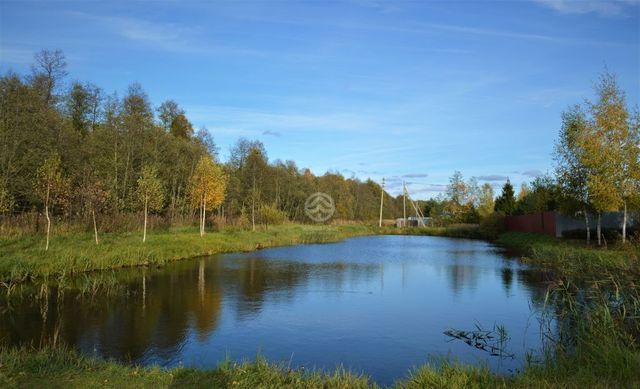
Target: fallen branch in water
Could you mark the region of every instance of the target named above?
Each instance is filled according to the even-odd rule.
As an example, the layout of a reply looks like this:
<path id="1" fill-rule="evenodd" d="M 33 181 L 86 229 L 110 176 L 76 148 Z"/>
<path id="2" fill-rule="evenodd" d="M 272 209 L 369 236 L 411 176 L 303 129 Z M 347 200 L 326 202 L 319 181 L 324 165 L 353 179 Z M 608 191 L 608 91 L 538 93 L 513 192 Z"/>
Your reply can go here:
<path id="1" fill-rule="evenodd" d="M 443 332 L 453 340 L 456 339 L 461 340 L 467 344 L 480 350 L 487 352 L 492 356 L 497 356 L 501 358 L 509 358 L 514 359 L 515 355 L 505 350 L 507 341 L 510 339 L 507 335 L 506 331 L 503 326 L 494 326 L 494 330 L 483 330 L 480 326 L 476 324 L 477 330 L 469 331 L 453 329 L 449 329 Z"/>

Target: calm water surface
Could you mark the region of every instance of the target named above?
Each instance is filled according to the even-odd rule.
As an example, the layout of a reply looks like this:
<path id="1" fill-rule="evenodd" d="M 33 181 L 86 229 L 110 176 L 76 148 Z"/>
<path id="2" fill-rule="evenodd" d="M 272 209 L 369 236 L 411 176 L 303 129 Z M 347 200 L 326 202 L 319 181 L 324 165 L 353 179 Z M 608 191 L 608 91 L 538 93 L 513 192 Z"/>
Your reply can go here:
<path id="1" fill-rule="evenodd" d="M 0 342 L 12 344 L 39 344 L 63 341 L 88 354 L 145 364 L 180 365 L 210 368 L 228 356 L 234 359 L 254 359 L 258 352 L 273 361 L 283 361 L 293 367 L 301 366 L 331 369 L 339 365 L 368 374 L 383 385 L 405 376 L 412 367 L 433 360 L 432 356 L 448 356 L 463 362 L 487 365 L 494 370 L 507 373 L 523 366 L 525 352 L 538 350 L 540 345 L 538 317 L 545 290 L 543 274 L 522 264 L 496 247 L 486 242 L 435 237 L 399 236 L 375 236 L 349 239 L 335 244 L 307 245 L 269 249 L 252 253 L 230 254 L 177 262 L 160 269 L 133 269 L 99 274 L 102 281 L 113 285 L 92 294 L 93 278 L 80 278 L 70 287 L 15 291 L 10 298 L 0 295 Z M 499 358 L 447 337 L 443 332 L 449 328 L 473 330 L 476 324 L 490 330 L 496 324 L 505 326 L 510 338 L 505 348 L 514 358 Z"/>

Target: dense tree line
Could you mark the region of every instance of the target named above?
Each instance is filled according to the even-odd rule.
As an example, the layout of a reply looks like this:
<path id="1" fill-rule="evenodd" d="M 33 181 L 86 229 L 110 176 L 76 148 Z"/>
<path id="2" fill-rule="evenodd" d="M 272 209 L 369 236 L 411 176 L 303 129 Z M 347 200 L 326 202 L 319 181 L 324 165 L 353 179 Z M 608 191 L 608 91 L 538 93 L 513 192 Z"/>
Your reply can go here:
<path id="1" fill-rule="evenodd" d="M 333 196 L 336 208 L 334 219 L 372 221 L 379 217 L 381 185 L 371 180 L 363 181 L 330 171 L 318 177 L 308 169 L 299 168 L 293 161 L 270 160 L 262 142 L 241 138 L 232 147 L 227 161 L 219 161 L 217 145 L 205 127 L 195 131 L 184 110 L 174 100 L 167 100 L 154 108 L 140 84 L 131 84 L 124 95 L 108 94 L 93 84 L 67 80 L 66 61 L 62 52 L 44 50 L 37 54 L 30 74 L 23 76 L 10 72 L 0 77 L 0 213 L 7 224 L 26 214 L 35 215 L 35 229 L 50 232 L 52 219 L 93 229 L 98 244 L 100 230 L 125 229 L 132 226 L 118 221 L 136 219 L 146 234 L 148 215 L 166 225 L 198 224 L 203 235 L 208 224 L 233 224 L 246 228 L 291 221 L 305 222 L 304 203 L 310 194 L 322 191 Z M 573 107 L 562 115 L 562 126 L 555 153 L 556 167 L 554 176 L 545 175 L 521 187 L 518 196 L 508 180 L 497 198 L 490 184 L 479 185 L 475 177 L 465 181 L 459 171 L 453 174 L 445 192 L 436 198 L 416 203 L 435 224 L 477 223 L 494 215 L 525 214 L 553 210 L 584 218 L 588 240 L 591 224 L 590 215 L 597 215 L 598 239 L 601 213 L 609 211 L 623 211 L 625 220 L 621 235 L 625 240 L 627 213 L 640 207 L 640 114 L 629 110 L 614 77 L 605 72 L 596 88 L 597 100 Z M 384 219 L 403 216 L 403 196 L 392 197 L 385 192 Z"/>
<path id="2" fill-rule="evenodd" d="M 435 198 L 419 203 L 423 206 L 424 214 L 431 218 L 431 223 L 438 226 L 453 224 L 474 224 L 494 213 L 494 209 L 499 199 L 495 199 L 493 188 L 488 182 L 480 186 L 476 178 L 472 177 L 465 181 L 461 172 L 455 171 L 450 178 L 447 186 L 444 192 Z"/>
<path id="3" fill-rule="evenodd" d="M 210 133 L 204 128 L 195 131 L 184 110 L 174 100 L 167 100 L 154 108 L 140 84 L 131 84 L 124 95 L 109 94 L 94 84 L 67 80 L 66 61 L 62 52 L 44 50 L 37 54 L 30 74 L 22 76 L 9 71 L 0 78 L 0 215 L 38 214 L 68 223 L 86 223 L 93 226 L 98 240 L 98 229 L 108 221 L 118 228 L 116 221 L 124 215 L 144 215 L 146 231 L 147 214 L 155 214 L 169 224 L 198 221 L 203 232 L 205 222 L 210 223 L 214 215 L 217 222 L 241 224 L 245 226 L 290 220 L 305 221 L 304 202 L 309 195 L 318 191 L 329 193 L 335 199 L 337 219 L 356 220 L 372 220 L 378 217 L 381 186 L 370 180 L 363 182 L 330 172 L 319 177 L 289 161 L 270 161 L 262 142 L 241 139 L 232 147 L 229 160 L 223 163 L 217 159 L 217 148 Z M 397 216 L 397 199 L 387 196 L 384 218 Z"/>
<path id="4" fill-rule="evenodd" d="M 318 192 L 328 193 L 334 200 L 336 209 L 334 219 L 370 221 L 379 218 L 379 202 L 382 187 L 371 180 L 361 181 L 354 178 L 345 178 L 340 173 L 328 172 L 318 177 L 308 169 L 301 169 L 292 161 L 268 160 L 267 153 L 262 142 L 240 138 L 231 149 L 229 160 L 224 167 L 229 178 L 226 198 L 223 207 L 224 213 L 252 225 L 285 218 L 296 221 L 305 221 L 304 204 L 309 195 Z M 398 203 L 402 201 L 399 197 L 395 198 L 385 192 L 385 205 L 383 217 L 392 218 L 398 214 Z"/>

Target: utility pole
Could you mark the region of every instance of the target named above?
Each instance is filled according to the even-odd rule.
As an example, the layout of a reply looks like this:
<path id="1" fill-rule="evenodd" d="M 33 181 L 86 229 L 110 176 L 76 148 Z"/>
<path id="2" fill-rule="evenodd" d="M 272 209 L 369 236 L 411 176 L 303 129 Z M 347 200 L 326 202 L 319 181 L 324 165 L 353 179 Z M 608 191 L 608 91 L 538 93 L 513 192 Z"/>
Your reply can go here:
<path id="1" fill-rule="evenodd" d="M 404 194 L 407 197 L 409 197 L 410 204 L 412 205 L 416 214 L 417 222 L 418 222 L 418 226 L 423 225 L 421 226 L 425 226 L 424 219 L 424 217 L 422 213 L 417 206 L 417 205 L 410 196 L 407 189 L 406 185 L 403 184 Z"/>
<path id="2" fill-rule="evenodd" d="M 379 227 L 382 227 L 382 219 L 383 207 L 384 189 L 385 182 L 383 177 L 382 181 L 381 194 L 380 210 Z"/>
<path id="3" fill-rule="evenodd" d="M 403 227 L 407 227 L 406 207 L 406 186 L 404 180 L 403 182 L 403 216 L 404 222 Z"/>

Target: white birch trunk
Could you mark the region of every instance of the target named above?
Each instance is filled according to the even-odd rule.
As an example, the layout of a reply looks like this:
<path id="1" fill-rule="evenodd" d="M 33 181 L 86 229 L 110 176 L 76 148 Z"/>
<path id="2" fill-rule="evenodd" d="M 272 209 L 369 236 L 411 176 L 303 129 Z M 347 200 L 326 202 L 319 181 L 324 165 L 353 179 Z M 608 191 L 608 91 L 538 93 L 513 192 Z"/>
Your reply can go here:
<path id="1" fill-rule="evenodd" d="M 601 229 L 601 214 L 599 211 L 598 215 L 597 226 L 597 234 L 598 246 L 602 245 L 601 244 L 601 236 L 602 238 Z"/>
<path id="2" fill-rule="evenodd" d="M 144 219 L 143 238 L 143 243 L 146 242 L 146 238 L 147 222 L 147 211 L 148 197 L 145 197 L 144 215 Z"/>
<path id="3" fill-rule="evenodd" d="M 254 172 L 253 181 L 252 201 L 252 231 L 255 231 L 255 199 L 256 195 L 255 188 L 255 174 Z"/>
<path id="4" fill-rule="evenodd" d="M 623 222 L 622 229 L 622 242 L 625 243 L 626 241 L 626 234 L 627 214 L 627 204 L 625 199 L 624 204 Z"/>
<path id="5" fill-rule="evenodd" d="M 206 213 L 206 201 L 203 201 L 203 210 L 202 223 L 201 236 L 204 236 L 205 231 Z"/>
<path id="6" fill-rule="evenodd" d="M 586 232 L 587 236 L 587 244 L 590 244 L 590 238 L 591 240 L 590 232 L 590 228 L 588 214 L 586 210 L 587 209 L 583 210 L 583 211 L 585 219 Z"/>
<path id="7" fill-rule="evenodd" d="M 203 211 L 202 204 L 202 199 L 201 202 L 199 206 L 199 231 L 201 237 L 202 235 L 202 209 Z"/>
<path id="8" fill-rule="evenodd" d="M 50 232 L 50 227 L 51 223 L 49 214 L 48 210 L 48 206 L 45 206 L 45 214 L 47 221 L 47 225 L 46 244 L 45 251 L 47 251 L 49 246 Z"/>
<path id="9" fill-rule="evenodd" d="M 96 245 L 100 244 L 99 243 L 98 238 L 97 224 L 96 223 L 95 210 L 92 210 L 93 218 L 94 232 Z"/>
<path id="10" fill-rule="evenodd" d="M 49 212 L 49 202 L 50 190 L 50 186 L 48 186 L 47 189 L 47 194 L 45 204 L 45 214 L 47 221 L 47 225 L 46 244 L 45 251 L 48 251 L 50 236 L 50 226 L 51 224 Z"/>

